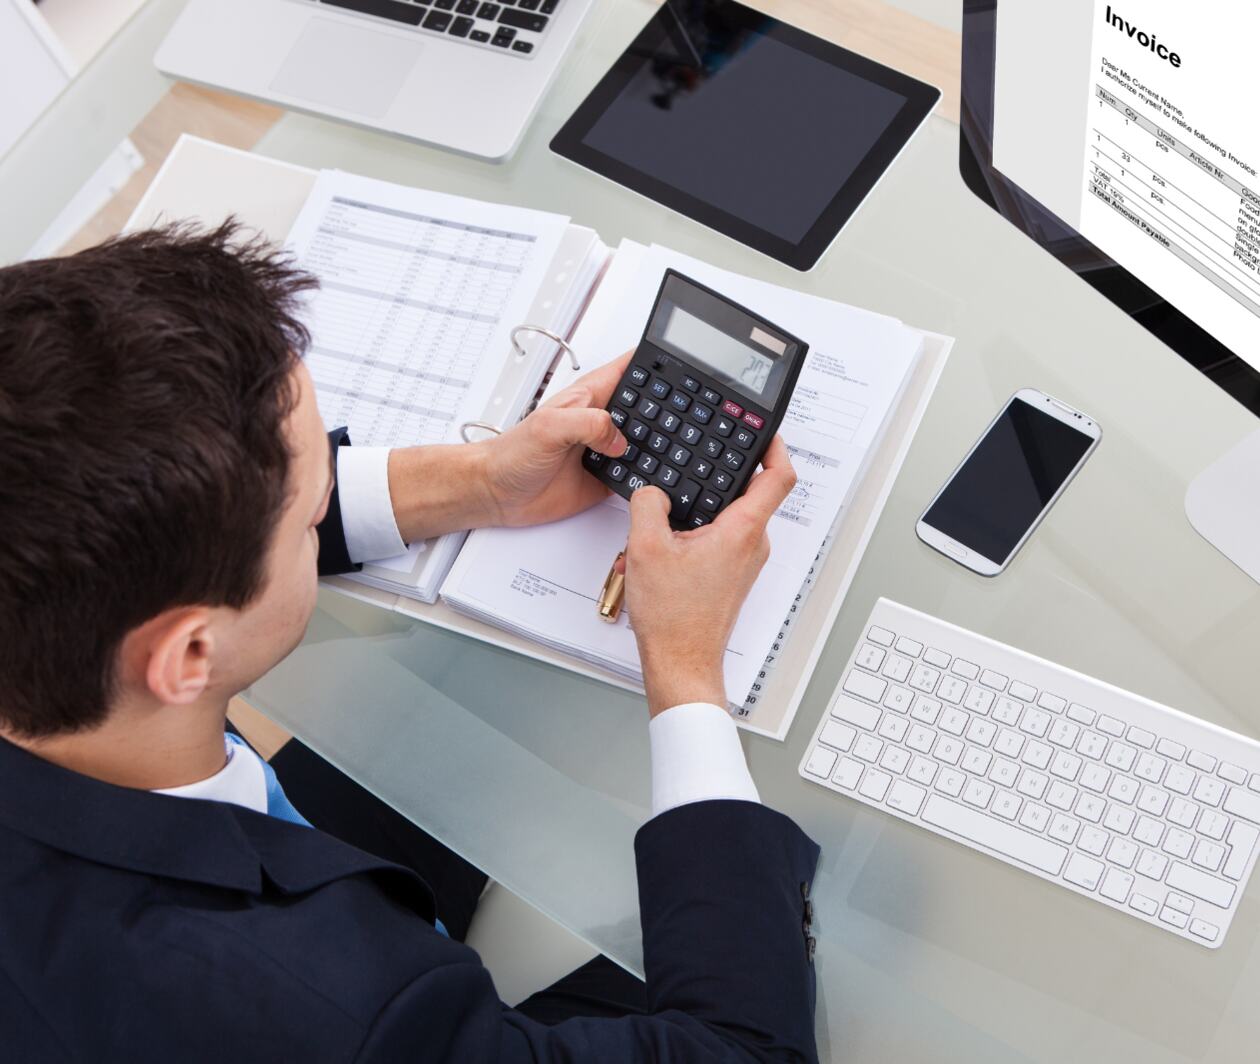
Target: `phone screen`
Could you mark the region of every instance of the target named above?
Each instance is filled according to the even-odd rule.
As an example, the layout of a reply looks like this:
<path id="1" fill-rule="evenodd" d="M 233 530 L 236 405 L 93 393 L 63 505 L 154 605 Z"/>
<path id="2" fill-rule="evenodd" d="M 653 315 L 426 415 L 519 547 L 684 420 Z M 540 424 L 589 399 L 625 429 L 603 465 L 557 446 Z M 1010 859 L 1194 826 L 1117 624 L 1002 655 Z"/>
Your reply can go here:
<path id="1" fill-rule="evenodd" d="M 960 544 L 1000 565 L 1007 559 L 1089 449 L 1094 438 L 1020 399 L 1013 399 L 924 516 L 925 522 Z"/>

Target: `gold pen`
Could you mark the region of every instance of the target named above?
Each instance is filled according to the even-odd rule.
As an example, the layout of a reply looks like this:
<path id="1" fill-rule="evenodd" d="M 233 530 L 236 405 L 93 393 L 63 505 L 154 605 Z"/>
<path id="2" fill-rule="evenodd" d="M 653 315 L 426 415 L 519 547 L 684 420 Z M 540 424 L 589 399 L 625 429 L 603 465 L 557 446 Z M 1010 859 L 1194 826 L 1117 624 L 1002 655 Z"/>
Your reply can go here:
<path id="1" fill-rule="evenodd" d="M 625 572 L 618 572 L 618 565 L 624 557 L 625 552 L 621 551 L 617 556 L 607 576 L 599 596 L 597 609 L 600 619 L 608 623 L 616 623 L 620 615 L 624 596 Z"/>

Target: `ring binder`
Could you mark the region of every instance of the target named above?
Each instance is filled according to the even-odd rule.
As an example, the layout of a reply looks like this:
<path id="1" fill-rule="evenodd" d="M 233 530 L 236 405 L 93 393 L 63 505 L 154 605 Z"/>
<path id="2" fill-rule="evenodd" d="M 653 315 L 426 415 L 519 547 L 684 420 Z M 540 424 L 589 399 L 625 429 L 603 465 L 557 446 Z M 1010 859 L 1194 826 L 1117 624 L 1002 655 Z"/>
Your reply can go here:
<path id="1" fill-rule="evenodd" d="M 504 431 L 501 427 L 493 425 L 487 422 L 478 420 L 463 422 L 459 428 L 460 437 L 464 443 L 474 442 L 469 439 L 468 432 L 472 429 L 479 429 L 490 433 L 495 436 L 501 435 Z"/>
<path id="2" fill-rule="evenodd" d="M 568 343 L 560 336 L 550 329 L 541 326 L 530 324 L 521 324 L 512 329 L 510 336 L 511 343 L 519 358 L 529 357 L 527 353 L 518 340 L 518 333 L 531 332 L 539 334 L 555 342 L 569 357 L 573 371 L 581 371 L 581 366 L 575 353 Z"/>

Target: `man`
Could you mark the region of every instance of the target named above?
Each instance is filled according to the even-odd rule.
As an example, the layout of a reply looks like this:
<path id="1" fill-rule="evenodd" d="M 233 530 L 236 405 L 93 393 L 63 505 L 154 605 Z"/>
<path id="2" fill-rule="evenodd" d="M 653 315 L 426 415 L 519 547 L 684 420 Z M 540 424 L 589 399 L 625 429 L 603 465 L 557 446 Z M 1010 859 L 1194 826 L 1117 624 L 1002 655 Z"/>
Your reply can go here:
<path id="1" fill-rule="evenodd" d="M 341 429 L 326 437 L 301 354 L 308 338 L 294 314 L 310 279 L 228 225 L 210 234 L 173 229 L 136 235 L 70 257 L 0 269 L 0 839 L 0 1047 L 16 1061 L 754 1061 L 815 1059 L 808 891 L 818 850 L 790 821 L 760 805 L 724 704 L 721 655 L 741 603 L 768 552 L 764 525 L 794 483 L 784 445 L 776 440 L 746 495 L 705 529 L 674 535 L 664 493 L 646 488 L 632 499 L 626 587 L 644 667 L 652 742 L 654 813 L 636 840 L 647 983 L 642 1007 L 504 1007 L 476 955 L 447 933 L 440 901 L 417 873 L 311 827 L 260 759 L 224 734 L 227 701 L 298 645 L 315 602 L 316 575 L 451 529 L 554 521 L 597 502 L 604 490 L 578 464 L 584 445 L 617 455 L 626 445 L 603 409 L 626 360 L 591 374 L 496 441 L 476 445 L 356 452 Z M 699 598 L 669 592 L 691 581 L 707 589 Z"/>

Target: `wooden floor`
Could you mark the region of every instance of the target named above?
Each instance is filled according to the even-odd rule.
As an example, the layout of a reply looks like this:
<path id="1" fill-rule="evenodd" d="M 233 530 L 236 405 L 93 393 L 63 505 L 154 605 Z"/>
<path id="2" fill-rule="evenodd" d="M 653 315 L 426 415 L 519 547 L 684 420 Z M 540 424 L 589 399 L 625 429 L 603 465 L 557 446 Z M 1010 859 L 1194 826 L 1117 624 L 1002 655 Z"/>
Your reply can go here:
<path id="1" fill-rule="evenodd" d="M 958 122 L 961 48 L 958 34 L 916 17 L 879 0 L 750 0 L 751 5 L 815 34 L 942 88 L 940 115 Z M 120 232 L 180 135 L 186 132 L 245 150 L 252 149 L 283 115 L 282 109 L 205 88 L 176 83 L 129 135 L 146 162 L 121 191 L 60 250 L 67 254 L 95 244 Z M 269 759 L 289 738 L 289 734 L 238 697 L 231 704 L 228 717 L 257 750 Z"/>

